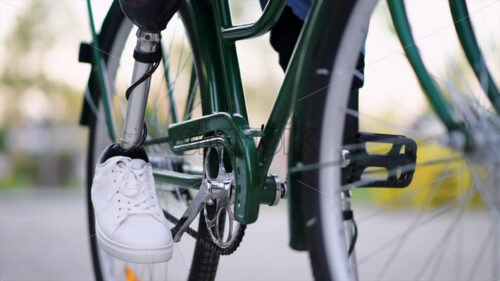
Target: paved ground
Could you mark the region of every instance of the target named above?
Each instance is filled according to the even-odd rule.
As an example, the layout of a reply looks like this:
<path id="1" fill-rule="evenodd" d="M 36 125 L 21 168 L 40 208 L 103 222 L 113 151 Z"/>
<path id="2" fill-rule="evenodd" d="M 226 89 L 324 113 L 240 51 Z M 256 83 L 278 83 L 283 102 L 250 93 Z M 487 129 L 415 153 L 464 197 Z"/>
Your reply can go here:
<path id="1" fill-rule="evenodd" d="M 434 211 L 419 218 L 413 213 L 401 211 L 375 216 L 370 220 L 363 220 L 375 210 L 361 208 L 358 213 L 360 234 L 358 257 L 363 269 L 361 273 L 364 280 L 415 280 L 499 280 L 500 246 L 493 239 L 499 232 L 492 231 L 483 213 L 473 211 L 459 219 L 453 212 L 438 217 Z M 45 189 L 32 192 L 0 193 L 0 280 L 92 280 L 86 224 L 85 201 L 82 192 Z M 243 244 L 233 256 L 221 258 L 217 280 L 312 280 L 307 254 L 293 251 L 288 246 L 288 224 L 286 204 L 274 208 L 263 207 L 259 221 L 248 228 Z M 183 243 L 174 247 L 174 260 L 168 264 L 168 272 L 175 272 L 189 269 L 185 261 L 189 258 L 183 248 L 192 238 L 184 237 Z M 418 221 L 418 230 L 406 243 L 394 238 L 405 237 L 409 226 L 413 224 Z M 389 274 L 379 273 L 390 262 Z"/>
<path id="2" fill-rule="evenodd" d="M 84 198 L 81 192 L 53 190 L 44 190 L 35 192 L 17 192 L 13 194 L 0 194 L 0 280 L 92 280 L 87 230 Z M 222 257 L 218 280 L 310 280 L 311 276 L 307 255 L 290 250 L 287 245 L 288 241 L 286 210 L 284 205 L 278 208 L 263 207 L 263 220 L 248 229 L 243 246 L 230 258 Z M 178 247 L 173 255 L 181 256 Z M 246 264 L 241 264 L 241 259 L 247 260 Z"/>
<path id="3" fill-rule="evenodd" d="M 89 249 L 85 221 L 85 204 L 82 193 L 71 192 L 56 190 L 47 190 L 35 192 L 17 192 L 13 194 L 3 194 L 0 198 L 0 280 L 91 280 Z"/>

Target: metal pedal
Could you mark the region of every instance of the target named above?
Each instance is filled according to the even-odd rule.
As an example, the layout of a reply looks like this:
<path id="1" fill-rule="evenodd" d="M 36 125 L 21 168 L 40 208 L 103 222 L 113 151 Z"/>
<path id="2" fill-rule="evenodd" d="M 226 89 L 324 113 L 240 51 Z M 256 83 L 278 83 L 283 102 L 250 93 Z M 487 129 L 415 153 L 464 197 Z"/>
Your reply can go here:
<path id="1" fill-rule="evenodd" d="M 401 188 L 408 186 L 411 182 L 415 171 L 417 146 L 413 140 L 404 136 L 359 132 L 354 138 L 354 143 L 349 151 L 349 162 L 344 168 L 347 184 L 351 183 L 358 187 L 378 187 Z M 380 154 L 369 153 L 366 147 L 367 143 L 392 144 L 392 146 L 388 152 Z M 387 173 L 387 177 L 383 178 L 369 177 L 362 177 L 368 168 L 379 168 Z M 381 173 L 374 172 L 377 176 Z"/>

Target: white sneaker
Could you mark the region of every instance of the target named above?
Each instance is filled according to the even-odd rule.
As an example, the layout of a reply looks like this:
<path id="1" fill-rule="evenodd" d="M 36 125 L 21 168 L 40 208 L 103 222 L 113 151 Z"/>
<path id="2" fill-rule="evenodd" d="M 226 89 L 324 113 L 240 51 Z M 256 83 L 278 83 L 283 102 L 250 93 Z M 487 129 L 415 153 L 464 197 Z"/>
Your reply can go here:
<path id="1" fill-rule="evenodd" d="M 110 158 L 105 162 L 96 166 L 96 170 L 91 191 L 91 196 L 95 215 L 97 240 L 105 251 L 112 256 L 125 261 L 136 263 L 155 263 L 168 261 L 171 257 L 173 244 L 171 232 L 158 202 L 154 187 L 154 182 L 151 165 L 143 160 L 120 156 L 115 156 Z"/>

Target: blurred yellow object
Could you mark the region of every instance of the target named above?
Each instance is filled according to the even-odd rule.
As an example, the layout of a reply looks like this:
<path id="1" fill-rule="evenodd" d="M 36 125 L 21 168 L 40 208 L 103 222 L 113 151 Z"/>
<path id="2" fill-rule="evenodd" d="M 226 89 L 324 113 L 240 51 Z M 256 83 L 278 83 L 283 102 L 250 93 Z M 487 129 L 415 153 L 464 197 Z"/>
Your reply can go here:
<path id="1" fill-rule="evenodd" d="M 126 280 L 129 281 L 140 281 L 140 280 L 136 275 L 132 269 L 128 266 L 125 267 L 125 272 Z"/>
<path id="2" fill-rule="evenodd" d="M 413 207 L 413 208 L 425 206 L 432 209 L 442 206 L 453 201 L 458 200 L 471 188 L 473 188 L 470 170 L 462 154 L 437 144 L 423 144 L 419 146 L 417 154 L 417 165 L 412 183 L 409 187 L 402 189 L 375 189 L 371 190 L 370 195 L 371 201 L 378 205 L 382 205 L 393 204 L 393 208 L 404 207 Z M 468 203 L 468 207 L 475 207 L 482 206 L 482 202 L 477 192 Z"/>

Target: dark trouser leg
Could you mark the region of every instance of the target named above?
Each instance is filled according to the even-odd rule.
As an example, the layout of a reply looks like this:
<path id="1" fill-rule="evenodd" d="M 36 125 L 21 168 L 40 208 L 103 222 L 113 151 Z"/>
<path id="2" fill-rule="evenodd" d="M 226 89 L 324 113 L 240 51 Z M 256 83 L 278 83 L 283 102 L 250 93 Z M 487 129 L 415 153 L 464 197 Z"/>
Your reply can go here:
<path id="1" fill-rule="evenodd" d="M 280 18 L 276 24 L 271 32 L 270 40 L 273 47 L 279 54 L 279 62 L 284 71 L 286 69 L 292 54 L 299 35 L 301 31 L 303 25 L 303 21 L 293 13 L 291 8 L 287 6 L 284 10 Z"/>

